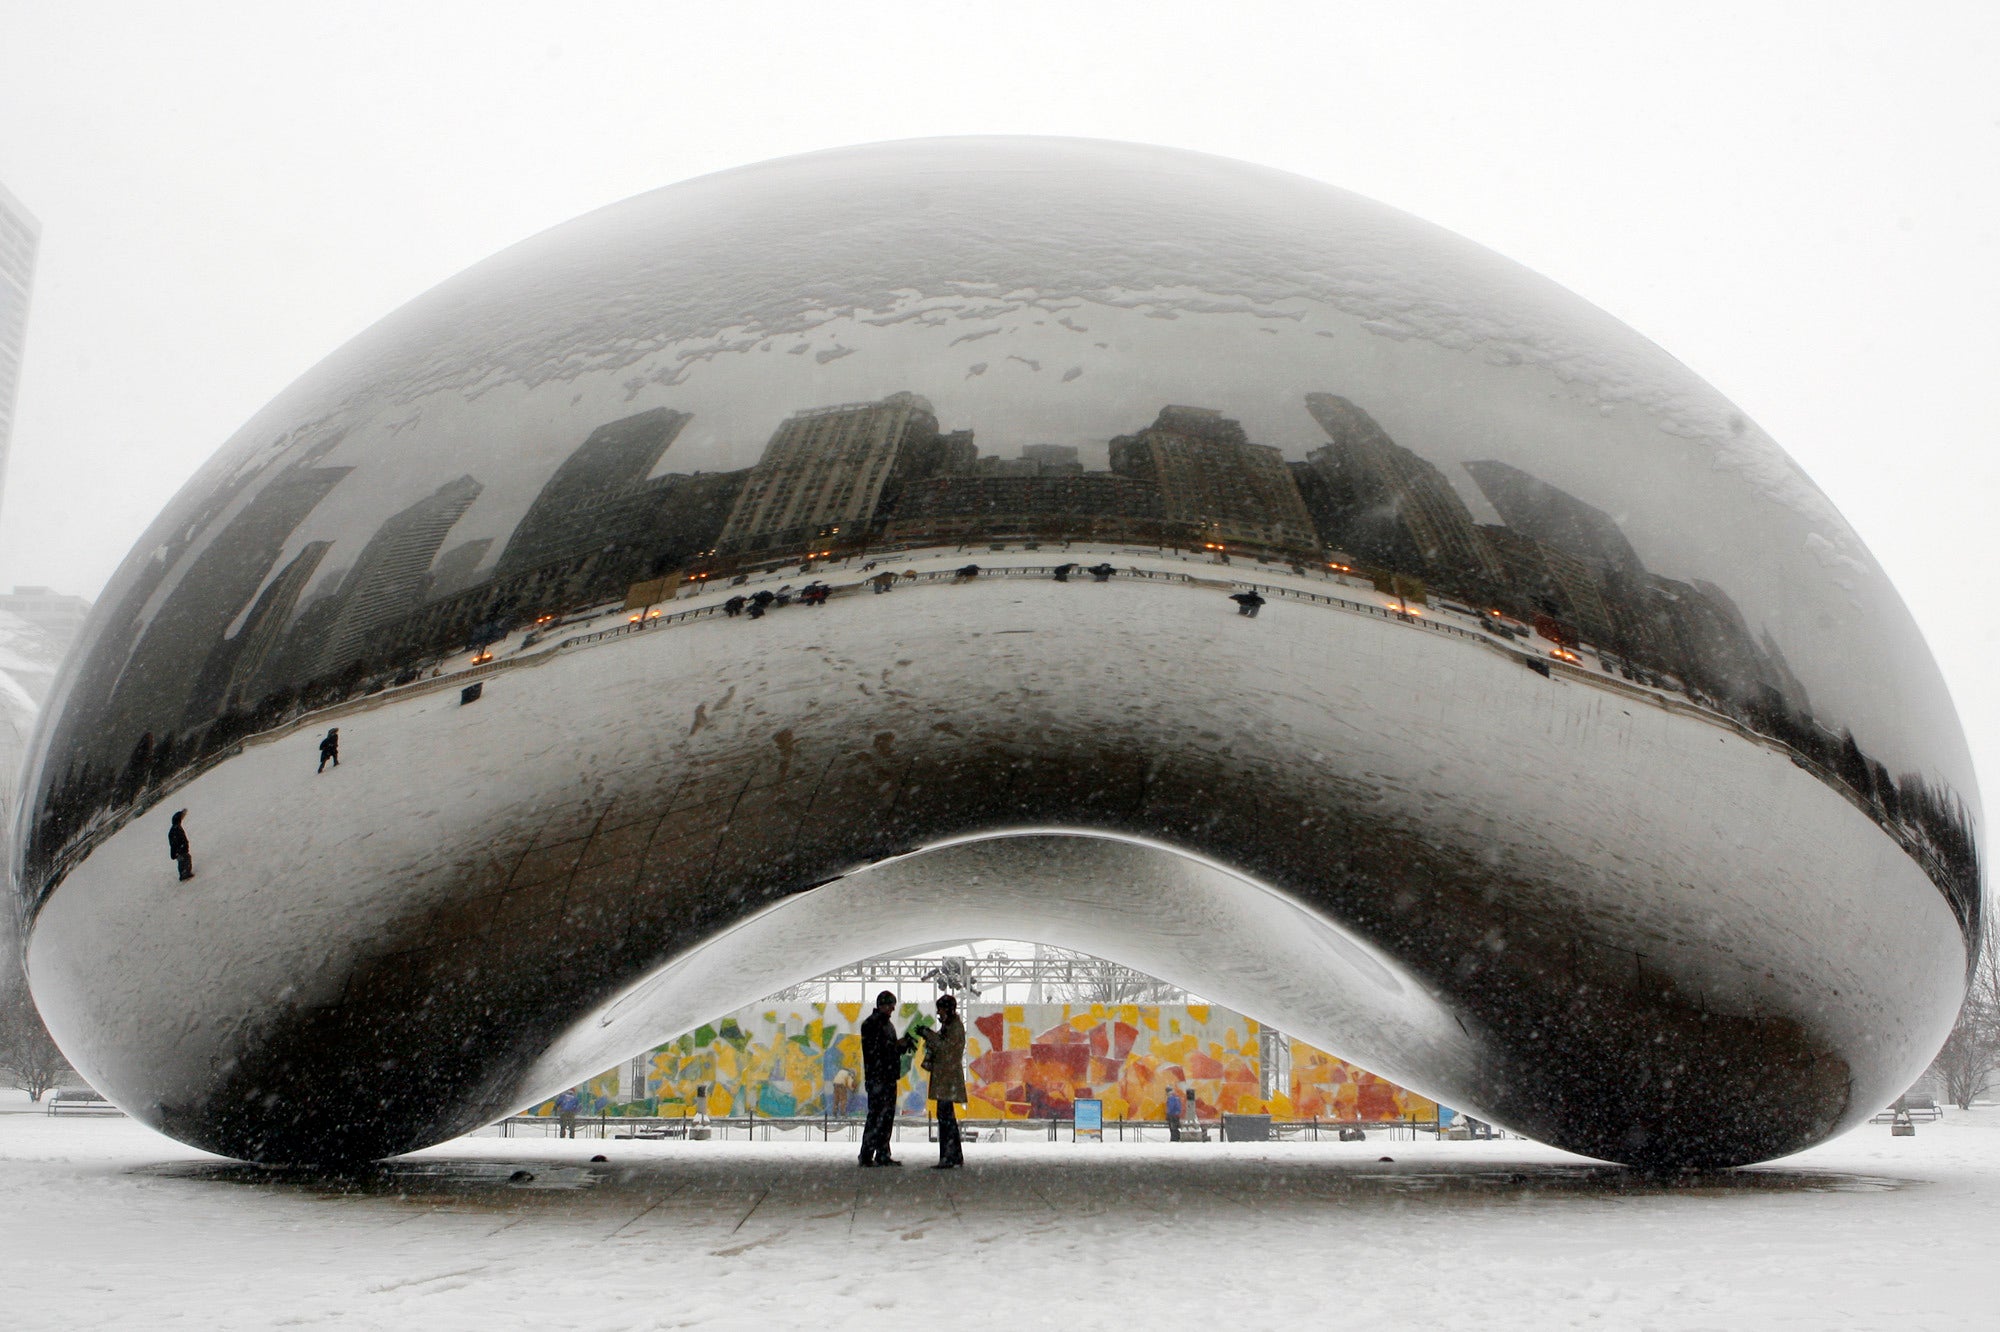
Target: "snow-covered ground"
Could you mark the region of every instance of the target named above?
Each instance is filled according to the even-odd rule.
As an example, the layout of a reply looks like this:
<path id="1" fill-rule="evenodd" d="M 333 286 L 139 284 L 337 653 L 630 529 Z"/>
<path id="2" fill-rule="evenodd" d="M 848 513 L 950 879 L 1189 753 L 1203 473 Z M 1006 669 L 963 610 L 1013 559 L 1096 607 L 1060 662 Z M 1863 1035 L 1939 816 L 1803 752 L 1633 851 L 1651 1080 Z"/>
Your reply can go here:
<path id="1" fill-rule="evenodd" d="M 924 1143 L 901 1143 L 904 1170 L 856 1170 L 851 1142 L 651 1142 L 468 1137 L 346 1180 L 266 1171 L 209 1158 L 124 1119 L 0 1115 L 0 1310 L 9 1326 L 110 1328 L 334 1326 L 349 1328 L 1043 1327 L 1885 1328 L 1900 1332 L 1995 1325 L 1992 1238 L 2000 1221 L 2000 1111 L 1977 1109 L 1896 1140 L 1878 1125 L 1768 1167 L 1653 1181 L 1523 1141 L 1206 1144 L 973 1143 L 963 1172 L 926 1171 Z M 12 1092 L 0 1110 L 28 1110 Z"/>

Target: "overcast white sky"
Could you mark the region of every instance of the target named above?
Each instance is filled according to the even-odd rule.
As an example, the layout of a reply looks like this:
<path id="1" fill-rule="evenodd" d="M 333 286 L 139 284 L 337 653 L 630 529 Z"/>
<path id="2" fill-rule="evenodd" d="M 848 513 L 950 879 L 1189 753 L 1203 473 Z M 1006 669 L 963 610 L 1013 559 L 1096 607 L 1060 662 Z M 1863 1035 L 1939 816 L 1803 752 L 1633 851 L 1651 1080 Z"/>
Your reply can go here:
<path id="1" fill-rule="evenodd" d="M 43 222 L 43 246 L 0 533 L 0 584 L 43 583 L 92 597 L 158 507 L 246 417 L 335 346 L 416 294 L 514 240 L 625 196 L 718 168 L 844 143 L 954 133 L 1066 133 L 1171 144 L 1260 162 L 1345 186 L 1442 224 L 1548 275 L 1649 335 L 1716 385 L 1779 440 L 1843 509 L 1908 598 L 1944 665 L 1984 770 L 2000 757 L 2000 703 L 1987 683 L 1996 630 L 1982 578 L 2000 463 L 1993 448 L 2000 311 L 2000 8 L 1989 3 L 1570 5 L 1253 3 L 737 4 L 117 4 L 0 0 L 0 177 Z"/>

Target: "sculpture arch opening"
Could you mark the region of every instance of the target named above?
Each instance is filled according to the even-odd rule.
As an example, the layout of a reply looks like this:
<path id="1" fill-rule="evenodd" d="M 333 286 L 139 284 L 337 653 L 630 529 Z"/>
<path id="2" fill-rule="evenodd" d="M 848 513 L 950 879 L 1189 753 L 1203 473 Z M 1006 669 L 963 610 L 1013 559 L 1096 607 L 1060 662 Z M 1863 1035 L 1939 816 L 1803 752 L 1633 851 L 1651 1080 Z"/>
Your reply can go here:
<path id="1" fill-rule="evenodd" d="M 1203 994 L 1205 998 L 1358 1059 L 1393 1060 L 1466 1086 L 1476 1058 L 1462 1027 L 1420 984 L 1358 938 L 1277 892 L 1194 856 L 1139 839 L 1057 830 L 1019 831 L 952 841 L 863 869 L 770 907 L 642 981 L 583 1019 L 550 1049 L 525 1080 L 528 1086 L 573 1084 L 580 1070 L 595 1071 L 801 980 L 863 957 L 899 955 L 954 937 L 1018 938 L 1078 949 Z"/>

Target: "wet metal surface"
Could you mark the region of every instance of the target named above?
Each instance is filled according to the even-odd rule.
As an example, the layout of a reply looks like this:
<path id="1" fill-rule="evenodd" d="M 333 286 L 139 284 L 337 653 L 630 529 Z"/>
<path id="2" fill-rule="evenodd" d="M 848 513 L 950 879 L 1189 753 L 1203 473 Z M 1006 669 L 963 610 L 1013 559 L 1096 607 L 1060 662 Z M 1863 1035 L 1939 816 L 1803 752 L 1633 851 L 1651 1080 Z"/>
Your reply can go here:
<path id="1" fill-rule="evenodd" d="M 1976 789 L 1952 705 L 1905 607 L 1853 532 L 1767 436 L 1657 347 L 1531 273 L 1405 216 L 1311 181 L 1171 150 L 1053 140 L 953 140 L 841 150 L 719 174 L 616 205 L 499 254 L 376 326 L 273 401 L 173 500 L 112 581 L 53 697 L 27 784 L 19 879 L 34 994 L 76 1067 L 133 1115 L 187 1142 L 255 1161 L 362 1160 L 449 1139 L 780 986 L 880 951 L 981 934 L 1081 946 L 1189 987 L 1453 1106 L 1593 1156 L 1654 1165 L 1725 1164 L 1782 1156 L 1857 1123 L 1910 1084 L 1949 1028 L 1981 908 Z"/>

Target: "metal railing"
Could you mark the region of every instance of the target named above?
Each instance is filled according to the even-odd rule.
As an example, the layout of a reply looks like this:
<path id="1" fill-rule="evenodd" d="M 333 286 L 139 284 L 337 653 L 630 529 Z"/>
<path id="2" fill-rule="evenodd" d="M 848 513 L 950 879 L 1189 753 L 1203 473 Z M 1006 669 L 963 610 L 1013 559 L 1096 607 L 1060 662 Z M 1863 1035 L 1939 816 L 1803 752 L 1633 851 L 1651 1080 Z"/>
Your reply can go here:
<path id="1" fill-rule="evenodd" d="M 635 1116 L 579 1114 L 574 1123 L 574 1138 L 594 1140 L 665 1141 L 770 1140 L 773 1133 L 815 1133 L 823 1140 L 859 1141 L 864 1119 L 851 1115 L 793 1116 Z M 1268 1141 L 1337 1141 L 1342 1130 L 1356 1130 L 1397 1140 L 1442 1137 L 1453 1130 L 1434 1119 L 1359 1121 L 1309 1118 L 1270 1120 Z M 1076 1135 L 1072 1116 L 1027 1118 L 959 1118 L 961 1130 L 987 1140 L 1068 1141 Z M 1168 1141 L 1169 1127 L 1159 1119 L 1134 1120 L 1121 1118 L 1102 1121 L 1105 1140 Z M 528 1136 L 537 1129 L 542 1137 L 559 1137 L 560 1122 L 555 1116 L 515 1115 L 488 1125 L 503 1137 Z M 1182 1142 L 1227 1142 L 1224 1119 L 1206 1118 L 1181 1124 Z M 892 1125 L 897 1132 L 923 1133 L 922 1141 L 935 1141 L 935 1121 L 928 1116 L 897 1116 Z"/>

